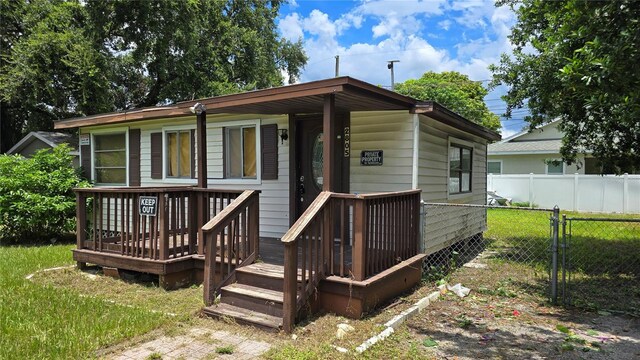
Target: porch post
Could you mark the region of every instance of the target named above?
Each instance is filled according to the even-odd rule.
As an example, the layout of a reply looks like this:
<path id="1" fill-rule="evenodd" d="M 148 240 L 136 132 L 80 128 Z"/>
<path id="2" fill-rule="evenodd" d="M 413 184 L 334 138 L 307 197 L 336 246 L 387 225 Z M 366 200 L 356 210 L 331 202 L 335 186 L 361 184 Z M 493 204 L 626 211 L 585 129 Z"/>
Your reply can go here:
<path id="1" fill-rule="evenodd" d="M 203 105 L 200 109 L 197 104 L 195 107 L 197 116 L 196 130 L 197 154 L 197 186 L 201 188 L 207 188 L 207 172 L 206 149 L 206 110 Z"/>
<path id="2" fill-rule="evenodd" d="M 196 123 L 197 161 L 197 188 L 207 188 L 207 182 L 206 135 L 206 107 L 199 103 L 193 106 L 193 110 L 196 114 L 197 118 Z M 196 204 L 197 208 L 190 214 L 195 214 L 197 221 L 197 231 L 198 253 L 200 255 L 204 254 L 204 243 L 205 239 L 202 230 L 202 226 L 206 223 L 205 214 L 206 211 L 205 206 L 205 200 L 208 193 L 200 192 L 196 194 L 197 200 Z"/>
<path id="3" fill-rule="evenodd" d="M 323 118 L 323 191 L 335 191 L 337 187 L 337 183 L 334 178 L 334 169 L 336 160 L 335 151 L 336 132 L 335 115 L 335 97 L 334 93 L 329 95 L 325 95 L 324 101 Z"/>

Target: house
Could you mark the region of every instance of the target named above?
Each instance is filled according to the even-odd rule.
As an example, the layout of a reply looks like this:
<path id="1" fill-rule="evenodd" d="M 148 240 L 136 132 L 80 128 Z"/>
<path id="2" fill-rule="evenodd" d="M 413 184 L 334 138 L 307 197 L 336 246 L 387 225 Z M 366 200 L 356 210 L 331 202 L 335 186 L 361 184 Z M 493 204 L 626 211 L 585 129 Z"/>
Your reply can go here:
<path id="1" fill-rule="evenodd" d="M 72 149 L 70 153 L 73 157 L 73 163 L 74 167 L 79 167 L 79 153 L 77 150 L 77 138 L 70 134 L 58 132 L 35 131 L 28 134 L 17 143 L 13 147 L 6 152 L 10 155 L 18 154 L 28 158 L 39 150 L 43 149 L 54 148 L 64 143 L 69 145 Z"/>
<path id="2" fill-rule="evenodd" d="M 576 162 L 570 165 L 562 161 L 560 150 L 564 134 L 558 129 L 559 120 L 555 120 L 530 131 L 524 131 L 492 144 L 488 148 L 488 173 L 495 174 L 547 174 L 552 175 L 575 174 L 601 174 L 601 164 L 594 158 L 587 154 L 579 154 Z"/>
<path id="3" fill-rule="evenodd" d="M 437 244 L 423 245 L 420 236 L 420 200 L 484 204 L 486 189 L 486 149 L 488 142 L 498 140 L 499 135 L 465 119 L 434 102 L 419 101 L 349 77 L 337 78 L 161 106 L 59 121 L 55 129 L 79 129 L 81 162 L 97 187 L 77 190 L 78 242 L 73 255 L 79 266 L 91 263 L 107 267 L 159 274 L 161 285 L 168 288 L 192 282 L 204 281 L 205 313 L 216 316 L 231 316 L 239 321 L 290 331 L 296 320 L 308 313 L 321 309 L 356 318 L 382 302 L 410 288 L 420 281 L 425 249 L 437 249 Z M 448 228 L 454 233 L 461 225 L 450 218 Z M 482 225 L 467 230 L 481 233 Z"/>

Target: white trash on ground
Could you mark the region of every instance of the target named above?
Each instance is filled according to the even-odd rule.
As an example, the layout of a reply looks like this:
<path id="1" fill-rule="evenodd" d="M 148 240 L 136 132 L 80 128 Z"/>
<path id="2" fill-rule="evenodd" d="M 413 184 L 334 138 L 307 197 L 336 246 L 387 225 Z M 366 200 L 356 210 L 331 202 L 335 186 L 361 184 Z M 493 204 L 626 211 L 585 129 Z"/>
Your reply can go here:
<path id="1" fill-rule="evenodd" d="M 447 290 L 451 291 L 457 295 L 458 296 L 462 298 L 466 296 L 470 293 L 470 289 L 463 286 L 459 283 L 452 286 L 447 285 Z"/>

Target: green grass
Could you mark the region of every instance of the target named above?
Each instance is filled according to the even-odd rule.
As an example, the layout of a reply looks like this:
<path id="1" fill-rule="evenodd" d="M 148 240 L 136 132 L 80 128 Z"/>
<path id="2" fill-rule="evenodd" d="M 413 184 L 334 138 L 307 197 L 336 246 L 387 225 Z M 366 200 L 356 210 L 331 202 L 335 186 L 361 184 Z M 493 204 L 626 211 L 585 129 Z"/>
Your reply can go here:
<path id="1" fill-rule="evenodd" d="M 145 308 L 129 307 L 111 304 L 99 298 L 82 296 L 77 291 L 40 284 L 25 279 L 26 275 L 41 269 L 72 264 L 71 245 L 54 245 L 56 246 L 0 247 L 0 359 L 73 358 L 83 358 L 92 357 L 95 350 L 147 332 L 170 320 L 167 316 L 152 312 Z"/>
<path id="2" fill-rule="evenodd" d="M 566 247 L 563 247 L 562 224 L 559 229 L 559 243 L 561 250 L 559 257 L 560 277 L 562 273 L 562 249 L 565 248 L 566 268 L 566 277 L 570 279 L 568 289 L 573 305 L 594 310 L 603 309 L 616 309 L 640 314 L 640 234 L 640 222 L 618 222 L 573 220 L 566 223 Z M 488 210 L 488 228 L 484 235 L 489 249 L 496 252 L 494 260 L 526 264 L 539 280 L 548 281 L 548 272 L 551 257 L 550 248 L 551 229 L 549 219 L 551 212 L 519 210 L 495 208 Z M 570 212 L 560 212 L 568 218 L 608 218 L 639 219 L 639 215 L 605 214 L 593 214 Z"/>

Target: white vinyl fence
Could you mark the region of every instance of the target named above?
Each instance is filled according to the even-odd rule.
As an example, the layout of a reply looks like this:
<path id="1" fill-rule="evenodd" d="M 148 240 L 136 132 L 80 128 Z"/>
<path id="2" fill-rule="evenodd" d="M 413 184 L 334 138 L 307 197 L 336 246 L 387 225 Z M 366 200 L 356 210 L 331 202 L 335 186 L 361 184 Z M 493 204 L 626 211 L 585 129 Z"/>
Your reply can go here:
<path id="1" fill-rule="evenodd" d="M 640 175 L 631 175 L 625 174 L 620 176 L 610 175 L 546 175 L 542 174 L 506 175 L 498 175 L 488 174 L 487 185 L 489 191 L 494 191 L 499 195 L 520 202 L 528 202 L 544 208 L 550 208 L 557 205 L 564 210 L 609 213 L 640 213 Z"/>

